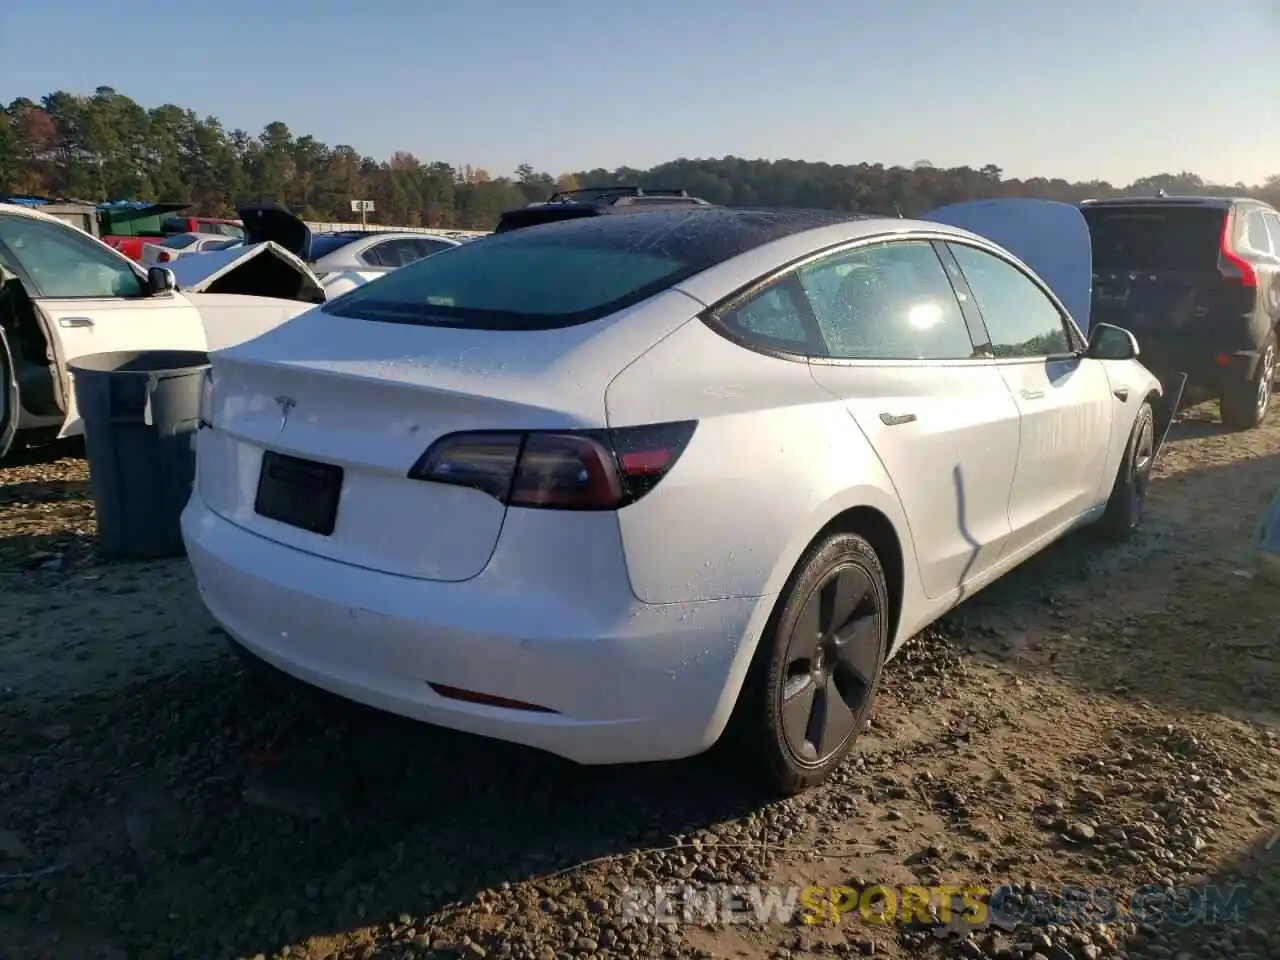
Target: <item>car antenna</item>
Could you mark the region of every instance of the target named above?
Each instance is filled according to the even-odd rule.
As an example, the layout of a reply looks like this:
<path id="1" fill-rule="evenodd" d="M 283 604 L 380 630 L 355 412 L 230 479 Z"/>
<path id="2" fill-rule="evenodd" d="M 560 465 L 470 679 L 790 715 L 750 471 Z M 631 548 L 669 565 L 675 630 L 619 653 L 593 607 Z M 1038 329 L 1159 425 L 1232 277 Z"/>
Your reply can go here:
<path id="1" fill-rule="evenodd" d="M 894 204 L 894 208 L 898 219 L 904 219 L 902 209 L 899 203 L 895 202 Z"/>

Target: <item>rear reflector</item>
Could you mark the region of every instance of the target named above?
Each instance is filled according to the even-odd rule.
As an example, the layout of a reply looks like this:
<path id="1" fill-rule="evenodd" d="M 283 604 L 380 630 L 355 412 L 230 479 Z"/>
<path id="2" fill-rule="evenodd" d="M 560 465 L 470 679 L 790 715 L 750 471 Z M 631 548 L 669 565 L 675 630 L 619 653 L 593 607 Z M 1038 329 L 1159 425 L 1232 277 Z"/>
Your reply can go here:
<path id="1" fill-rule="evenodd" d="M 552 714 L 558 712 L 546 707 L 525 702 L 436 683 L 428 683 L 429 687 L 439 695 L 449 699 L 496 707 L 503 709 Z"/>
<path id="2" fill-rule="evenodd" d="M 408 472 L 411 479 L 465 486 L 484 492 L 507 505 L 547 509 L 600 510 L 617 509 L 638 500 L 654 488 L 676 463 L 695 431 L 695 420 L 606 430 L 551 432 L 467 432 L 448 435 L 437 440 Z"/>
<path id="3" fill-rule="evenodd" d="M 1234 361 L 1234 357 L 1229 354 L 1218 354 L 1215 358 L 1215 362 L 1219 367 L 1226 368 L 1231 366 Z"/>

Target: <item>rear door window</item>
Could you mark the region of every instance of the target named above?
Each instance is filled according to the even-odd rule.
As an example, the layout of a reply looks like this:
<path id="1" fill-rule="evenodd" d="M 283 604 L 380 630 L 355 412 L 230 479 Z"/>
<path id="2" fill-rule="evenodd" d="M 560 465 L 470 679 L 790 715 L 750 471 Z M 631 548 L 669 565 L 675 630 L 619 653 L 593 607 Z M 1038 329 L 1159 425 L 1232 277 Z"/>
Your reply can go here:
<path id="1" fill-rule="evenodd" d="M 1084 208 L 1083 212 L 1090 227 L 1095 270 L 1147 270 L 1216 269 L 1222 230 L 1226 212 L 1219 208 L 1163 205 Z"/>
<path id="2" fill-rule="evenodd" d="M 391 240 L 373 244 L 358 256 L 365 263 L 371 266 L 392 268 L 400 266 L 398 251 L 398 241 Z"/>
<path id="3" fill-rule="evenodd" d="M 879 360 L 952 360 L 973 358 L 974 348 L 959 302 L 932 244 L 927 241 L 904 241 L 858 248 L 831 256 L 799 268 L 798 279 L 807 296 L 832 358 Z"/>

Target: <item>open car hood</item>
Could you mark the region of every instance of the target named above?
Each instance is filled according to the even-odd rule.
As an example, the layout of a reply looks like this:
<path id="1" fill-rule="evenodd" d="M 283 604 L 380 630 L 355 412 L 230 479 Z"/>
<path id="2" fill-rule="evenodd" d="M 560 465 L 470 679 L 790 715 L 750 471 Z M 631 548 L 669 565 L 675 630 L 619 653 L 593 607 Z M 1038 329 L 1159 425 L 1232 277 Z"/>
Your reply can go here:
<path id="1" fill-rule="evenodd" d="M 180 257 L 166 265 L 173 272 L 180 290 L 193 293 L 217 293 L 246 295 L 298 301 L 314 304 L 322 303 L 327 299 L 325 291 L 315 274 L 301 259 L 277 243 L 268 241 Z"/>
<path id="2" fill-rule="evenodd" d="M 242 222 L 247 245 L 271 241 L 305 261 L 310 261 L 311 231 L 304 221 L 279 204 L 265 202 L 254 205 L 248 205 L 237 208 L 237 215 Z"/>
<path id="3" fill-rule="evenodd" d="M 942 223 L 967 230 L 1000 245 L 1020 259 L 1048 285 L 1087 336 L 1089 330 L 1092 277 L 1092 255 L 1090 231 L 1082 212 L 1073 204 L 1029 198 L 1003 198 L 962 202 L 942 207 L 923 215 L 918 219 Z"/>

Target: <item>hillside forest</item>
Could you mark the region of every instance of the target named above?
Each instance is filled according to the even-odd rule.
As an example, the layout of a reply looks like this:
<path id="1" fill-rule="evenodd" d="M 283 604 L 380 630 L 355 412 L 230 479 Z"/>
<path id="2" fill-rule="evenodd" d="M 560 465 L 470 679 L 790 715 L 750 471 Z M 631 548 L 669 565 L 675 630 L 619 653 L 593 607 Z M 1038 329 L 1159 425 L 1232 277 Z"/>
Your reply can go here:
<path id="1" fill-rule="evenodd" d="M 489 229 L 502 211 L 545 199 L 557 189 L 618 184 L 685 189 L 713 203 L 753 206 L 791 206 L 910 216 L 951 201 L 1000 196 L 1033 196 L 1067 201 L 1166 190 L 1170 193 L 1254 195 L 1280 207 L 1280 173 L 1260 185 L 1207 183 L 1191 172 L 1157 173 L 1121 187 L 1104 181 L 1072 182 L 1058 178 L 1009 179 L 998 166 L 942 168 L 922 159 L 909 167 L 868 163 L 832 164 L 787 159 L 771 161 L 732 157 L 672 160 L 647 170 L 624 167 L 549 174 L 524 163 L 509 175 L 494 175 L 482 168 L 423 159 L 407 151 L 383 160 L 365 156 L 348 144 L 326 145 L 308 134 L 297 135 L 282 121 L 271 122 L 256 136 L 170 103 L 149 109 L 105 85 L 88 97 L 58 90 L 36 101 L 21 97 L 0 108 L 0 195 L 29 195 L 98 201 L 128 199 L 178 201 L 191 204 L 193 214 L 230 216 L 237 204 L 265 199 L 281 202 L 309 220 L 349 220 L 351 199 L 373 199 L 377 209 L 370 222 L 466 229 Z"/>

